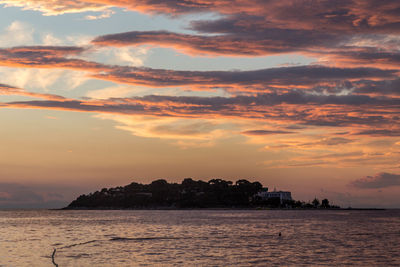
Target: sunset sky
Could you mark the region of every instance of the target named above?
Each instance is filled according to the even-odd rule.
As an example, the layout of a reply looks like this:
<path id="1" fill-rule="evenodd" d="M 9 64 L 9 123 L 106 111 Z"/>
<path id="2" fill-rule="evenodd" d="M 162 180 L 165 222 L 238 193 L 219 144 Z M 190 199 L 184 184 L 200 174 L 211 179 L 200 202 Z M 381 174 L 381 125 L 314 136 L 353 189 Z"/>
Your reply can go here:
<path id="1" fill-rule="evenodd" d="M 306 201 L 323 197 L 342 207 L 400 207 L 400 0 L 88 0 L 0 0 L 0 207 L 62 207 L 81 194 L 112 186 L 126 185 L 133 181 L 144 183 L 163 178 L 171 182 L 181 182 L 184 177 L 206 180 L 218 178 L 235 181 L 241 178 L 260 182 L 271 189 L 292 191 L 293 198 Z"/>

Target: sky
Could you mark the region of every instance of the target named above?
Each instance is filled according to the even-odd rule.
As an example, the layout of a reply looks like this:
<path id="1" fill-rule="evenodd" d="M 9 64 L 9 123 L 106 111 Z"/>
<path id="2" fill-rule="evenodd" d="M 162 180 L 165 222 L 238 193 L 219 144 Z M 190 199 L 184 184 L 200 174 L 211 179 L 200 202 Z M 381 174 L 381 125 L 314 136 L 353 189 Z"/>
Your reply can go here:
<path id="1" fill-rule="evenodd" d="M 148 183 L 159 178 L 179 183 L 186 177 L 204 180 L 219 178 L 234 181 L 241 179 L 260 182 L 271 189 L 291 191 L 295 199 L 307 201 L 317 198 L 328 198 L 331 203 L 343 206 L 400 208 L 400 2 L 395 0 L 131 0 L 0 0 L 0 208 L 43 208 L 64 206 L 81 194 L 107 187 L 125 185 L 133 182 Z"/>

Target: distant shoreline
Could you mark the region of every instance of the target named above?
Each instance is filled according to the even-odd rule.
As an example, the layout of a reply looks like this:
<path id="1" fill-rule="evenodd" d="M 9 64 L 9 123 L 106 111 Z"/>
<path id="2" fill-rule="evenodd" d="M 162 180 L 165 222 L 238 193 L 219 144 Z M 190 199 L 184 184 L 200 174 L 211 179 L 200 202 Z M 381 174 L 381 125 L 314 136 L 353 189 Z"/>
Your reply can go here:
<path id="1" fill-rule="evenodd" d="M 64 207 L 66 208 L 54 209 L 49 210 L 150 210 L 207 210 L 277 210 L 300 211 L 311 211 L 309 210 L 318 211 L 369 211 L 367 210 L 376 211 L 383 211 L 389 209 L 381 208 L 325 208 L 327 209 L 319 208 L 278 208 L 256 207 L 249 207 L 237 208 L 233 207 L 209 208 L 186 208 L 166 207 L 162 207 L 148 208 L 150 207 L 142 208 L 115 208 L 109 207 L 111 208 L 103 207 L 94 208 L 76 207 L 72 208 Z"/>
<path id="2" fill-rule="evenodd" d="M 197 180 L 190 178 L 186 178 L 180 183 L 170 183 L 163 179 L 155 180 L 148 184 L 144 184 L 133 182 L 127 185 L 110 188 L 103 188 L 92 193 L 80 195 L 67 206 L 60 210 L 330 210 L 349 211 L 386 210 L 385 208 L 354 208 L 352 207 L 342 208 L 329 202 L 327 198 L 320 200 L 315 197 L 314 200 L 307 202 L 293 199 L 290 191 L 270 191 L 259 182 L 251 182 L 244 179 L 240 179 L 235 182 L 216 178 L 207 181 Z"/>

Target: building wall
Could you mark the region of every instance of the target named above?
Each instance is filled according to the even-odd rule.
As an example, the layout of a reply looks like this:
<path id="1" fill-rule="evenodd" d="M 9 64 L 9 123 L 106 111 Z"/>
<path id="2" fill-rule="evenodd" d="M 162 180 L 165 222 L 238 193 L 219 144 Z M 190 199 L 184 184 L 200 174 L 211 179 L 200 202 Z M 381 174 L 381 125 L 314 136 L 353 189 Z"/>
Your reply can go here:
<path id="1" fill-rule="evenodd" d="M 280 198 L 282 202 L 282 200 L 292 200 L 291 193 L 291 192 L 286 191 L 282 191 L 270 192 L 262 191 L 257 194 L 257 196 L 262 198 L 264 200 L 271 198 Z"/>

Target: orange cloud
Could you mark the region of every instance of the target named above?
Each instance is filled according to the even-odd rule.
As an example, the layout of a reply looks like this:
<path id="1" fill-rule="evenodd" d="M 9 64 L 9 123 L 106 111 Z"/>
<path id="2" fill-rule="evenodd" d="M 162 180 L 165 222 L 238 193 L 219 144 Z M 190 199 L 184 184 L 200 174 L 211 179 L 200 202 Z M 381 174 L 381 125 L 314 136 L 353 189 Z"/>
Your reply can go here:
<path id="1" fill-rule="evenodd" d="M 40 0 L 2 0 L 3 4 L 41 11 L 48 15 L 52 15 L 75 12 L 80 12 L 101 10 L 113 6 L 125 8 L 141 12 L 156 13 L 163 13 L 173 15 L 200 12 L 216 12 L 227 15 L 241 14 L 265 18 L 261 25 L 277 25 L 282 28 L 295 28 L 319 30 L 352 31 L 356 30 L 367 31 L 389 31 L 398 30 L 397 24 L 400 20 L 394 11 L 400 7 L 399 1 L 391 0 L 383 2 L 379 0 L 363 0 L 341 1 L 333 3 L 329 1 L 291 0 L 273 1 L 243 0 L 203 0 L 181 1 L 147 0 L 74 0 L 69 1 L 57 0 L 52 1 Z M 251 24 L 244 20 L 244 26 Z"/>
<path id="2" fill-rule="evenodd" d="M 85 49 L 80 47 L 60 46 L 31 46 L 27 47 L 17 47 L 5 49 L 0 49 L 0 65 L 11 67 L 22 67 L 45 68 L 62 68 L 67 69 L 88 70 L 88 71 L 100 69 L 101 68 L 106 69 L 104 65 L 92 62 L 84 61 L 85 60 L 67 58 L 67 56 L 73 56 L 82 53 Z"/>
<path id="3" fill-rule="evenodd" d="M 96 11 L 103 10 L 107 7 L 100 3 L 93 3 L 77 0 L 66 1 L 60 0 L 51 1 L 45 0 L 2 0 L 0 4 L 4 4 L 7 6 L 14 6 L 21 7 L 25 9 L 40 11 L 47 15 L 58 15 L 66 13 L 74 13 L 90 11 Z"/>
<path id="4" fill-rule="evenodd" d="M 146 115 L 188 118 L 231 118 L 252 119 L 289 125 L 293 124 L 324 127 L 351 127 L 356 135 L 368 135 L 368 131 L 372 125 L 376 131 L 369 132 L 372 136 L 376 134 L 391 136 L 400 129 L 394 125 L 399 125 L 398 108 L 400 99 L 376 98 L 352 95 L 348 96 L 318 96 L 299 91 L 295 92 L 279 94 L 260 94 L 253 96 L 217 97 L 150 96 L 127 98 L 119 98 L 104 100 L 85 100 L 65 99 L 57 96 L 28 93 L 5 87 L 5 92 L 21 95 L 30 95 L 43 98 L 45 100 L 23 101 L 18 101 L 6 103 L 2 103 L 2 107 L 21 108 L 33 108 L 54 109 L 87 112 Z M 331 143 L 340 140 L 332 138 Z"/>
<path id="5" fill-rule="evenodd" d="M 261 94 L 252 96 L 214 97 L 151 96 L 97 100 L 81 100 L 64 98 L 56 95 L 31 93 L 11 86 L 0 85 L 0 94 L 28 96 L 41 99 L 0 103 L 0 108 L 33 109 L 44 109 L 95 113 L 97 118 L 116 121 L 116 128 L 142 137 L 167 139 L 183 148 L 213 145 L 219 139 L 241 134 L 250 143 L 264 146 L 271 153 L 285 154 L 286 160 L 280 157 L 263 162 L 266 167 L 275 167 L 290 168 L 323 166 L 352 167 L 362 164 L 384 168 L 391 168 L 396 165 L 400 156 L 395 147 L 400 131 L 398 113 L 399 100 L 379 97 L 375 98 L 355 95 L 345 96 L 323 96 L 313 95 L 303 91 L 279 94 Z M 381 140 L 376 146 L 373 140 Z"/>
<path id="6" fill-rule="evenodd" d="M 58 101 L 62 101 L 66 99 L 65 98 L 61 96 L 50 94 L 44 94 L 29 92 L 22 89 L 2 84 L 0 84 L 0 95 L 14 95 L 25 96 L 43 99 Z"/>
<path id="7" fill-rule="evenodd" d="M 31 47 L 19 47 L 4 49 L 0 49 L 0 65 L 11 67 L 52 68 L 68 69 L 88 72 L 91 77 L 120 83 L 153 87 L 164 87 L 175 86 L 188 87 L 195 90 L 211 90 L 220 88 L 233 93 L 237 92 L 247 93 L 283 91 L 289 91 L 297 89 L 306 90 L 340 90 L 351 90 L 362 87 L 365 91 L 371 82 L 377 82 L 381 80 L 392 81 L 398 76 L 397 70 L 370 68 L 347 68 L 329 67 L 318 65 L 274 68 L 248 71 L 180 71 L 139 67 L 114 66 L 73 58 L 74 55 L 78 55 L 85 52 L 85 48 L 75 47 L 35 46 Z"/>

